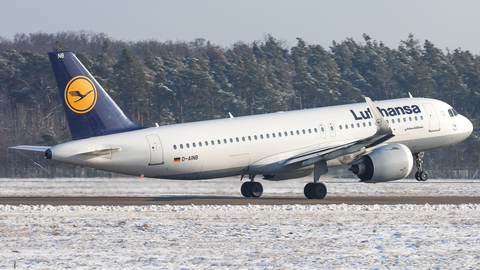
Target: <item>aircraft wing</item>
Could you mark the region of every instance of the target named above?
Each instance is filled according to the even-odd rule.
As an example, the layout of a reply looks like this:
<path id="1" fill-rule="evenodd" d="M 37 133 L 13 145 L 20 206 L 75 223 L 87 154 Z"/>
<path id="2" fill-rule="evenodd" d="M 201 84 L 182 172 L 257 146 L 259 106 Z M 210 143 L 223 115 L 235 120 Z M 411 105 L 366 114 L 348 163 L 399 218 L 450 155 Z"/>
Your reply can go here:
<path id="1" fill-rule="evenodd" d="M 44 152 L 48 149 L 52 147 L 50 146 L 39 146 L 21 145 L 17 145 L 19 146 L 8 147 L 12 149 L 24 150 L 31 151 Z"/>
<path id="2" fill-rule="evenodd" d="M 366 152 L 368 148 L 374 147 L 387 141 L 395 136 L 384 118 L 372 102 L 370 98 L 366 97 L 365 99 L 372 114 L 377 130 L 374 135 L 354 141 L 342 142 L 337 145 L 321 146 L 316 149 L 294 156 L 286 160 L 283 166 L 287 166 L 293 164 L 302 162 L 301 167 L 314 164 L 322 160 L 328 160 L 347 155 L 353 154 L 357 155 Z"/>

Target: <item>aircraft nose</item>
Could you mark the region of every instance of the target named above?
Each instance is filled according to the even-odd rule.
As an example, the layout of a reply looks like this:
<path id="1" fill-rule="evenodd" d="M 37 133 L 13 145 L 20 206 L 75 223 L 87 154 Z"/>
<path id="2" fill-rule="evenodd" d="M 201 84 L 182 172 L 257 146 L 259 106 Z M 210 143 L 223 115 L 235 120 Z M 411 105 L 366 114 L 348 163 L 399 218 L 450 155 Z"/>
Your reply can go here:
<path id="1" fill-rule="evenodd" d="M 473 131 L 473 125 L 471 121 L 467 118 L 462 116 L 463 117 L 463 121 L 461 121 L 461 127 L 460 127 L 462 132 L 466 135 L 466 137 L 470 136 L 470 135 Z"/>

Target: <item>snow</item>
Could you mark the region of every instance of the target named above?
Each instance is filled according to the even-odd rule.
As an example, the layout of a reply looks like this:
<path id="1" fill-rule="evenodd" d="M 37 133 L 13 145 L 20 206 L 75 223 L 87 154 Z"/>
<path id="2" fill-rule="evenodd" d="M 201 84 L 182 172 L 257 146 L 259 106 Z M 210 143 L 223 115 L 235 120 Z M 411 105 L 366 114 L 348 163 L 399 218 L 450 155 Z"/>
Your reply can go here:
<path id="1" fill-rule="evenodd" d="M 217 195 L 240 196 L 240 187 L 242 183 L 239 177 L 197 181 L 178 181 L 134 177 L 130 178 L 58 178 L 50 179 L 46 178 L 34 179 L 0 179 L 0 196 L 18 197 L 23 196 L 72 196 L 129 196 L 134 197 L 184 195 Z M 360 183 L 355 179 L 322 179 L 327 185 L 329 197 L 344 196 L 445 196 L 465 196 L 472 197 L 480 195 L 480 180 L 451 179 L 445 180 L 429 180 L 425 182 L 419 182 L 412 179 L 373 184 Z M 304 197 L 303 192 L 305 184 L 311 181 L 311 176 L 297 180 L 275 182 L 258 179 L 264 186 L 264 196 L 278 196 Z"/>
<path id="2" fill-rule="evenodd" d="M 480 227 L 480 204 L 445 205 L 340 205 L 267 205 L 100 206 L 0 205 L 0 269 L 13 269 L 15 262 L 18 269 L 150 269 L 154 268 L 165 269 L 265 269 L 317 268 L 342 269 L 412 269 L 477 268 L 480 260 L 480 238 L 478 234 Z M 92 196 L 150 196 L 174 194 L 237 194 L 239 187 L 238 179 L 190 182 L 122 178 L 118 179 L 12 179 L 0 179 L 1 196 L 56 196 L 64 192 L 69 196 L 87 195 Z M 338 196 L 379 196 L 376 192 L 380 191 L 397 196 L 409 196 L 409 192 L 427 195 L 429 190 L 439 196 L 448 195 L 452 192 L 466 196 L 477 196 L 479 181 L 437 180 L 425 183 L 406 181 L 387 184 L 368 185 L 349 180 L 326 180 L 331 192 Z M 265 192 L 273 196 L 285 195 L 300 196 L 304 182 L 300 181 L 264 182 Z M 215 193 L 207 187 L 215 187 Z"/>

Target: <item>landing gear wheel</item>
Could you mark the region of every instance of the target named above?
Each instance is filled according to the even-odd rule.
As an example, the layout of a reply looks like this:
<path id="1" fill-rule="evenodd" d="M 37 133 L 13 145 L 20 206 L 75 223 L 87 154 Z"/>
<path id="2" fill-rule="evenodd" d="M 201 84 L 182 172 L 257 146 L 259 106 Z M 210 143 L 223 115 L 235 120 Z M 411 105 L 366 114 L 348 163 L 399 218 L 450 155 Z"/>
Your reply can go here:
<path id="1" fill-rule="evenodd" d="M 243 196 L 248 198 L 251 197 L 255 197 L 253 198 L 260 197 L 263 193 L 263 187 L 261 183 L 257 182 L 246 182 L 242 184 L 241 188 L 241 192 Z"/>
<path id="2" fill-rule="evenodd" d="M 415 172 L 415 179 L 418 181 L 422 181 L 420 179 L 420 175 L 419 177 L 420 173 L 418 172 L 419 171 Z"/>
<path id="3" fill-rule="evenodd" d="M 423 162 L 424 152 L 422 152 L 414 154 L 415 164 L 416 162 L 417 171 L 415 174 L 415 179 L 418 181 L 427 181 L 429 176 L 427 171 L 423 171 L 422 164 L 423 166 Z"/>
<path id="4" fill-rule="evenodd" d="M 429 175 L 427 171 L 423 171 L 419 173 L 419 177 L 420 181 L 427 181 L 429 177 Z"/>
<path id="5" fill-rule="evenodd" d="M 307 183 L 309 184 L 305 185 L 304 190 L 304 194 L 307 199 L 313 199 L 315 198 L 312 192 L 312 185 L 313 187 L 314 183 Z"/>
<path id="6" fill-rule="evenodd" d="M 241 192 L 244 197 L 248 197 L 246 198 L 252 197 L 252 193 L 251 192 L 252 188 L 251 187 L 253 182 L 246 182 L 242 184 L 241 188 Z"/>
<path id="7" fill-rule="evenodd" d="M 251 182 L 252 185 L 251 190 L 252 197 L 260 197 L 263 193 L 263 187 L 261 183 L 257 182 Z"/>
<path id="8" fill-rule="evenodd" d="M 324 183 L 310 183 L 305 186 L 304 191 L 305 196 L 309 199 L 324 199 L 327 194 L 327 189 Z"/>

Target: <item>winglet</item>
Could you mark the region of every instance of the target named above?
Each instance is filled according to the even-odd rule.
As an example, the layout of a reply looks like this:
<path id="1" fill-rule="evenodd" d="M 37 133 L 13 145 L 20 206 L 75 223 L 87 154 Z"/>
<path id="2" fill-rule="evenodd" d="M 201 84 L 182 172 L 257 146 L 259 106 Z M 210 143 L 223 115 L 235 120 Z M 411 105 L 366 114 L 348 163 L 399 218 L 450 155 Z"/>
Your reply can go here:
<path id="1" fill-rule="evenodd" d="M 375 135 L 383 135 L 392 134 L 392 131 L 389 125 L 384 118 L 377 108 L 373 103 L 371 99 L 367 97 L 365 97 L 365 99 L 369 108 L 373 118 L 374 118 L 374 123 L 377 127 L 377 131 Z"/>

